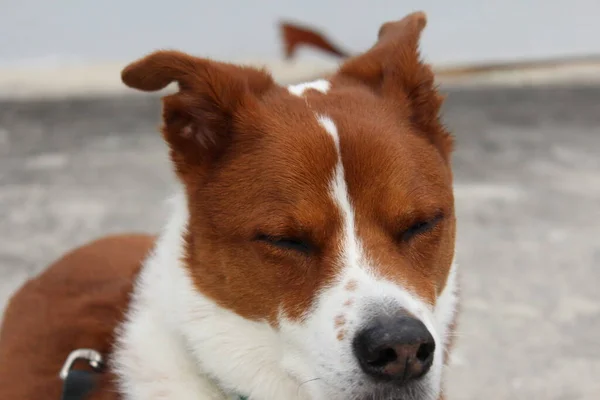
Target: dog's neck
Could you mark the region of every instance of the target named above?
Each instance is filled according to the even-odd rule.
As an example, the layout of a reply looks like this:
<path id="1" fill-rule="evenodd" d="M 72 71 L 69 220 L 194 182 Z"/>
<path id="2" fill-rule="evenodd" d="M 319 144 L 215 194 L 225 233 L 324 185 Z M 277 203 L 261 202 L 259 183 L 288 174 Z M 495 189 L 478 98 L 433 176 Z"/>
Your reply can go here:
<path id="1" fill-rule="evenodd" d="M 127 316 L 118 334 L 113 360 L 113 365 L 119 380 L 121 392 L 126 400 L 169 398 L 183 400 L 200 398 L 210 400 L 238 399 L 242 396 L 259 399 L 308 399 L 311 395 L 299 389 L 300 384 L 282 370 L 279 364 L 282 345 L 274 330 L 266 323 L 247 320 L 219 306 L 196 289 L 182 261 L 184 252 L 183 236 L 188 225 L 188 209 L 184 194 L 180 193 L 173 198 L 173 213 L 153 252 L 146 260 L 136 283 Z"/>

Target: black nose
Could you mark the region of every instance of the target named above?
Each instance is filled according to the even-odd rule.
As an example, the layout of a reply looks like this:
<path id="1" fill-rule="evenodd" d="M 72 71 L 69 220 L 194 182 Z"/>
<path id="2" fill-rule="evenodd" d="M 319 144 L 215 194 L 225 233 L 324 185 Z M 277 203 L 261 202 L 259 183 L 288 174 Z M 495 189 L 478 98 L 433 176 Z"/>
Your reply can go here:
<path id="1" fill-rule="evenodd" d="M 404 383 L 422 376 L 427 373 L 431 366 L 434 358 L 435 342 L 425 325 L 419 320 L 411 316 L 402 315 L 393 317 L 380 317 L 375 319 L 364 329 L 357 334 L 353 341 L 354 352 L 363 371 L 370 376 L 379 380 L 395 381 L 400 383 Z"/>

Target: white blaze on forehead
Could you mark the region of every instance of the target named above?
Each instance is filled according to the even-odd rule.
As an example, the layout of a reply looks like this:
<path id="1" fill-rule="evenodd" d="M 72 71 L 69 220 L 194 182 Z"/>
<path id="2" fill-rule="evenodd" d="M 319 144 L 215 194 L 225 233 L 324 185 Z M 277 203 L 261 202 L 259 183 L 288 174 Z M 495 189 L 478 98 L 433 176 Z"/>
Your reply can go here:
<path id="1" fill-rule="evenodd" d="M 318 116 L 317 119 L 319 123 L 332 138 L 336 148 L 338 159 L 334 173 L 334 177 L 331 183 L 331 189 L 334 200 L 342 213 L 344 221 L 344 242 L 342 250 L 344 257 L 343 263 L 351 264 L 357 264 L 361 258 L 361 254 L 360 244 L 355 233 L 354 211 L 352 207 L 347 188 L 341 154 L 340 140 L 337 128 L 332 119 L 326 116 Z"/>
<path id="2" fill-rule="evenodd" d="M 288 85 L 288 91 L 292 94 L 298 96 L 303 96 L 304 92 L 309 89 L 313 89 L 325 94 L 329 91 L 331 85 L 329 81 L 322 79 L 318 80 L 294 85 Z"/>
<path id="3" fill-rule="evenodd" d="M 325 130 L 333 139 L 336 146 L 337 153 L 338 157 L 338 162 L 341 162 L 340 146 L 340 142 L 338 133 L 336 125 L 330 117 L 322 115 L 317 116 L 317 120 L 319 123 Z M 343 169 L 342 172 L 343 174 Z"/>

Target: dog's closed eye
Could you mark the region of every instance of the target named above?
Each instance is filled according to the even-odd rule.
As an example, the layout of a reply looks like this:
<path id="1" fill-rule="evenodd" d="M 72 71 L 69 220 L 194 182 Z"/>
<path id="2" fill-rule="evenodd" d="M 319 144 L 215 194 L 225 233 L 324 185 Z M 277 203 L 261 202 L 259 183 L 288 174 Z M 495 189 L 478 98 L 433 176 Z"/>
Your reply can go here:
<path id="1" fill-rule="evenodd" d="M 287 250 L 291 250 L 299 252 L 308 255 L 314 250 L 314 246 L 306 240 L 294 237 L 288 237 L 276 236 L 264 234 L 260 234 L 256 236 L 255 240 L 265 243 L 277 248 Z"/>
<path id="2" fill-rule="evenodd" d="M 403 230 L 399 235 L 399 240 L 403 242 L 408 242 L 415 237 L 430 231 L 436 227 L 443 218 L 443 214 L 440 214 L 435 217 L 428 220 L 419 221 L 413 224 L 407 229 Z"/>

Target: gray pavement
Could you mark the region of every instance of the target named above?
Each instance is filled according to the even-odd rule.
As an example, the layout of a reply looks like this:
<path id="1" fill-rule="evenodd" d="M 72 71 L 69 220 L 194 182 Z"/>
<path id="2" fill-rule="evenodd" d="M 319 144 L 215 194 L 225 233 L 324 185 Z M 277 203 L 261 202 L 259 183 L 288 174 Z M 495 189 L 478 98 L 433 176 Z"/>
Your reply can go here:
<path id="1" fill-rule="evenodd" d="M 446 120 L 458 139 L 454 160 L 459 228 L 458 251 L 464 302 L 458 330 L 458 344 L 448 382 L 449 400 L 552 399 L 600 399 L 600 163 L 600 88 L 555 88 L 451 90 L 445 110 Z M 173 183 L 165 148 L 157 132 L 159 104 L 155 97 L 121 97 L 117 98 L 16 102 L 0 101 L 0 308 L 11 291 L 66 250 L 106 233 L 137 230 L 157 232 L 165 217 L 164 202 Z"/>

